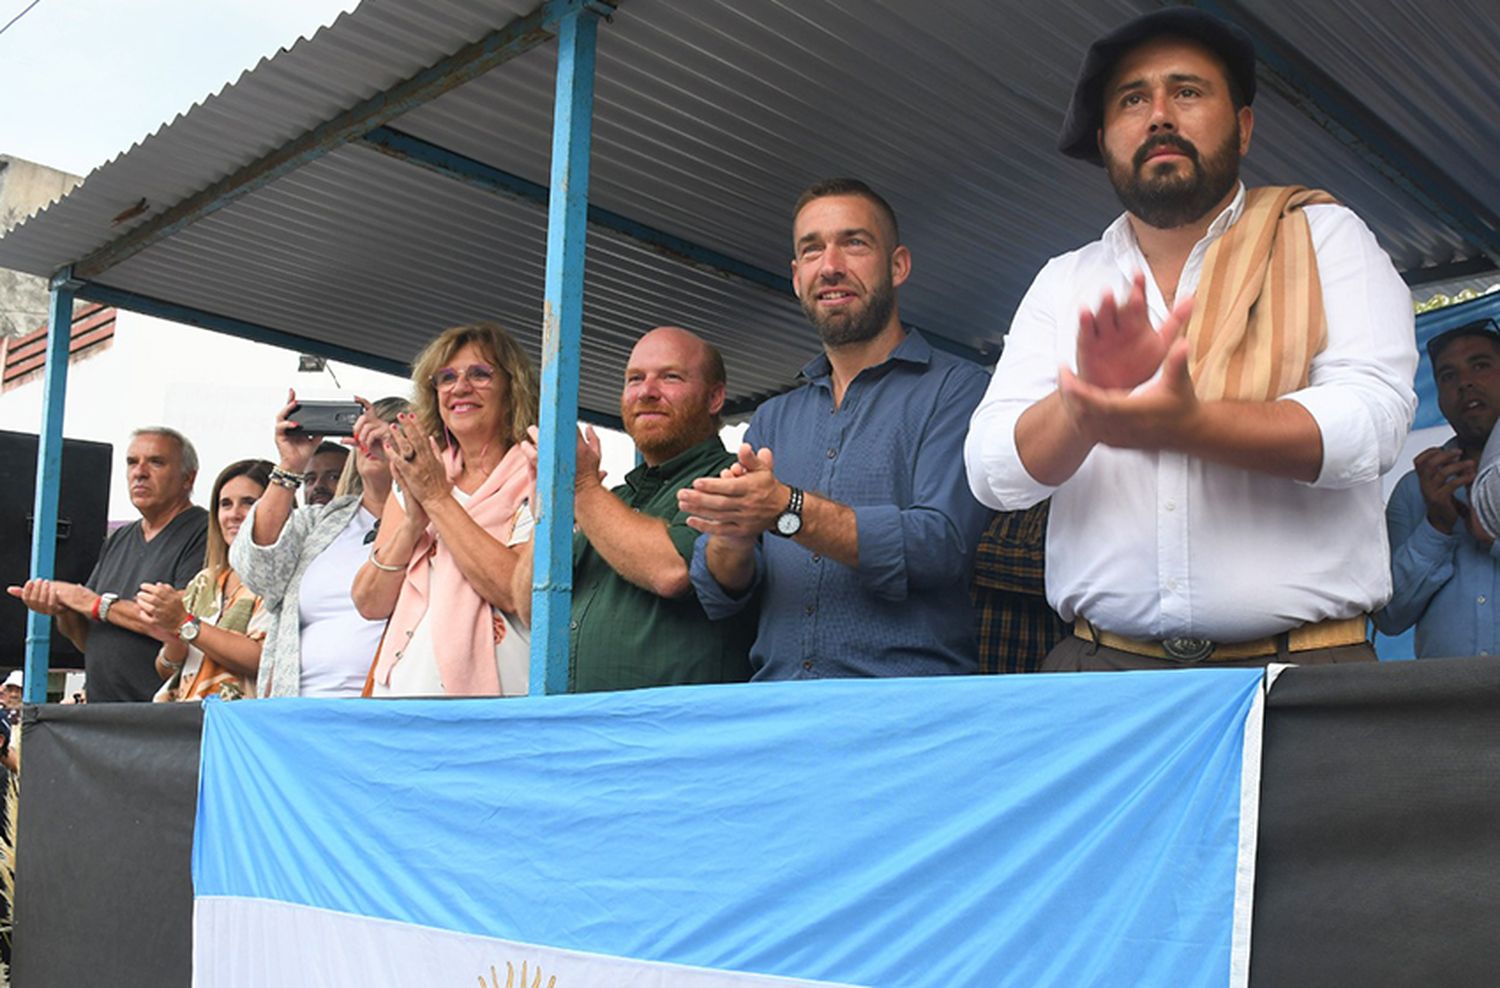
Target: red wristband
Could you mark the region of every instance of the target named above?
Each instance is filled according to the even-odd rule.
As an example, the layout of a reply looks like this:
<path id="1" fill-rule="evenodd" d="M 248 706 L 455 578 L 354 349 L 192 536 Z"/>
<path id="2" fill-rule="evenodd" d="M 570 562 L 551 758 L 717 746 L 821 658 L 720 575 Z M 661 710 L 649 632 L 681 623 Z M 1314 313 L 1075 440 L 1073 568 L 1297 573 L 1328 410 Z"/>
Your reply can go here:
<path id="1" fill-rule="evenodd" d="M 102 601 L 102 596 L 96 596 L 96 599 L 92 607 L 92 617 L 95 622 L 100 621 L 100 605 Z"/>

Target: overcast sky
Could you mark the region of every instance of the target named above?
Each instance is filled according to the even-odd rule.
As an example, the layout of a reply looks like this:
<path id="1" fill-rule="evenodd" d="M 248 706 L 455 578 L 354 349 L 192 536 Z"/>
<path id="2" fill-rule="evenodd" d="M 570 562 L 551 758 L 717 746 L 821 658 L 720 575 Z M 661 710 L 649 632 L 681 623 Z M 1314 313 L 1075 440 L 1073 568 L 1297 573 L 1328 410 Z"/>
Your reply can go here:
<path id="1" fill-rule="evenodd" d="M 341 12 L 357 6 L 359 0 L 43 0 L 0 36 L 0 152 L 82 175 L 120 153 L 266 57 L 334 20 Z M 0 0 L 0 26 L 24 9 L 31 0 Z"/>

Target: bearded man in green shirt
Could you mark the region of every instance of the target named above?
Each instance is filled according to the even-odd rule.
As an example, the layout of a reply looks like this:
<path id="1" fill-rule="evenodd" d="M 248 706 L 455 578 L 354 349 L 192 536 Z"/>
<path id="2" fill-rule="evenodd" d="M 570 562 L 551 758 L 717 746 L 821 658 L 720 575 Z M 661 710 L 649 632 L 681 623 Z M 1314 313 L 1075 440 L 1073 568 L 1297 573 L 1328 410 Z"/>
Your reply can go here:
<path id="1" fill-rule="evenodd" d="M 701 477 L 717 475 L 736 461 L 719 438 L 726 377 L 721 353 L 695 334 L 677 327 L 657 327 L 638 340 L 628 361 L 621 399 L 621 419 L 644 460 L 611 492 L 599 478 L 600 440 L 589 427 L 578 438 L 575 492 L 574 586 L 570 627 L 569 692 L 590 692 L 670 685 L 747 681 L 751 673 L 748 657 L 758 618 L 753 612 L 722 621 L 709 621 L 690 585 L 688 567 L 698 533 L 686 525 L 687 514 L 678 508 L 677 492 Z M 523 620 L 530 621 L 531 546 L 528 542 L 515 572 L 516 599 L 521 602 Z"/>

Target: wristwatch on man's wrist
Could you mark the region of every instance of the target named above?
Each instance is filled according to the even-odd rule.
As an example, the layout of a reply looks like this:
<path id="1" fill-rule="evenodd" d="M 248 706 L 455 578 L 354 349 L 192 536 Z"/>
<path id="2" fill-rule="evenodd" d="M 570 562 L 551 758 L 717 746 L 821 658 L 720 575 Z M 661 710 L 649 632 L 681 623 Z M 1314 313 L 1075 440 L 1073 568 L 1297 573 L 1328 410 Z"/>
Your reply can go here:
<path id="1" fill-rule="evenodd" d="M 108 613 L 111 607 L 119 598 L 118 594 L 107 592 L 100 595 L 97 607 L 97 620 L 102 624 L 108 624 Z"/>
<path id="2" fill-rule="evenodd" d="M 183 643 L 190 644 L 198 637 L 200 629 L 200 622 L 198 618 L 194 616 L 189 616 L 178 629 L 177 636 Z"/>
<path id="3" fill-rule="evenodd" d="M 800 532 L 802 525 L 802 513 L 804 494 L 801 489 L 788 485 L 790 493 L 788 506 L 775 520 L 774 525 L 771 531 L 780 536 L 790 538 Z"/>

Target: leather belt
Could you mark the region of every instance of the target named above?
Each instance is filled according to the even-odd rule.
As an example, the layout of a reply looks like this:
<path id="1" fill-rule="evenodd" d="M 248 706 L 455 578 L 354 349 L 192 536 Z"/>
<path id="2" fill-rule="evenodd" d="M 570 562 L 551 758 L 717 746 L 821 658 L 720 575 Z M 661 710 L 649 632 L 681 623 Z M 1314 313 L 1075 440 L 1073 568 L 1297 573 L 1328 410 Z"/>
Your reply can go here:
<path id="1" fill-rule="evenodd" d="M 1274 655 L 1278 652 L 1278 636 L 1243 642 L 1222 643 L 1200 638 L 1177 637 L 1160 641 L 1144 641 L 1129 638 L 1100 629 L 1080 617 L 1075 620 L 1074 633 L 1078 638 L 1132 654 L 1181 662 L 1228 661 Z M 1297 627 L 1286 633 L 1288 652 L 1300 652 L 1359 644 L 1367 641 L 1367 616 L 1362 614 L 1348 619 L 1329 620 Z"/>

